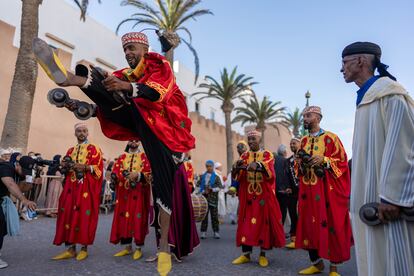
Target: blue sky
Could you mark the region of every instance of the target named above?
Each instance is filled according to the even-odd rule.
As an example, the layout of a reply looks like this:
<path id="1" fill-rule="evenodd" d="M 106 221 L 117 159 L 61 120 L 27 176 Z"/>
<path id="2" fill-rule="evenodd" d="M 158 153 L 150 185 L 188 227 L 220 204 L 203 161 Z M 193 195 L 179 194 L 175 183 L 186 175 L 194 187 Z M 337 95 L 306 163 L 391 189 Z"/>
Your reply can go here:
<path id="1" fill-rule="evenodd" d="M 303 108 L 305 101 L 304 95 L 308 89 L 312 93 L 311 104 L 321 105 L 324 115 L 322 128 L 338 134 L 343 141 L 349 155 L 351 150 L 355 105 L 355 92 L 358 88 L 353 84 L 345 84 L 340 72 L 341 60 L 341 52 L 344 46 L 355 41 L 371 41 L 379 44 L 383 51 L 382 61 L 390 66 L 389 71 L 410 91 L 414 87 L 413 66 L 414 33 L 413 24 L 414 1 L 404 0 L 387 1 L 383 0 L 291 0 L 287 1 L 271 0 L 258 0 L 254 1 L 240 0 L 204 0 L 200 7 L 209 9 L 215 14 L 200 17 L 197 21 L 189 21 L 187 25 L 193 35 L 193 45 L 197 50 L 200 58 L 201 74 L 217 77 L 224 66 L 231 68 L 237 65 L 239 71 L 253 77 L 259 83 L 255 88 L 256 93 L 261 96 L 267 95 L 291 109 L 298 107 Z M 92 0 L 88 15 L 110 28 L 114 30 L 120 21 L 137 11 L 132 8 L 119 6 L 120 0 L 103 0 L 101 5 Z M 176 50 L 176 58 L 188 67 L 193 69 L 193 57 L 184 44 Z M 131 30 L 131 25 L 125 25 L 121 30 L 121 34 Z M 153 44 L 158 48 L 158 42 Z"/>

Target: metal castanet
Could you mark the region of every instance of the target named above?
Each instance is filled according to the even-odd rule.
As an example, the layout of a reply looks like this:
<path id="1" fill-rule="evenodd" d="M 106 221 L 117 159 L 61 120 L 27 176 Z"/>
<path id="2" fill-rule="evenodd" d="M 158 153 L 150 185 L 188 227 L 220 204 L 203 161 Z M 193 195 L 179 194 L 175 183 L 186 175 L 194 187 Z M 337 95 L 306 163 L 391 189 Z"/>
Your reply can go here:
<path id="1" fill-rule="evenodd" d="M 374 226 L 382 224 L 382 222 L 379 218 L 378 213 L 378 209 L 379 203 L 375 202 L 371 202 L 373 203 L 368 203 L 362 206 L 359 211 L 359 215 L 361 220 L 366 224 L 370 226 Z M 403 219 L 409 222 L 414 222 L 414 206 L 412 207 L 402 207 L 401 210 L 401 218 L 399 219 Z"/>
<path id="2" fill-rule="evenodd" d="M 48 101 L 53 105 L 54 105 L 59 108 L 63 107 L 72 100 L 69 96 L 68 92 L 65 89 L 61 88 L 54 88 L 48 92 L 47 97 Z M 90 104 L 86 102 L 77 100 L 73 100 L 76 102 L 76 108 L 73 112 L 77 119 L 82 120 L 86 120 L 90 118 L 94 115 L 94 107 Z"/>

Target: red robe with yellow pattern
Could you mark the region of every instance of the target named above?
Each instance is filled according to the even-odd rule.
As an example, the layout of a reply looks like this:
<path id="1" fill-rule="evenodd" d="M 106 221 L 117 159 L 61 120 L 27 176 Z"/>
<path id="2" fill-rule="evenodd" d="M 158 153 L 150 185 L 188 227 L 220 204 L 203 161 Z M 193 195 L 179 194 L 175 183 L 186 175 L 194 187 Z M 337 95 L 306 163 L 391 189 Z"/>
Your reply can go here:
<path id="1" fill-rule="evenodd" d="M 285 246 L 285 239 L 284 230 L 282 225 L 280 208 L 275 195 L 275 182 L 274 161 L 273 154 L 266 150 L 260 150 L 256 152 L 248 151 L 241 155 L 241 159 L 246 166 L 253 162 L 259 162 L 263 167 L 265 172 L 249 172 L 245 170 L 240 171 L 235 179 L 240 183 L 238 189 L 239 203 L 238 224 L 236 240 L 237 246 L 245 245 L 252 246 L 259 246 L 264 249 L 270 249 L 273 247 L 281 247 Z"/>
<path id="2" fill-rule="evenodd" d="M 172 69 L 168 61 L 163 56 L 152 52 L 145 55 L 135 69 L 127 68 L 113 72 L 113 75 L 122 80 L 132 82 L 144 84 L 158 92 L 160 96 L 158 100 L 154 102 L 138 97 L 133 99 L 134 103 L 152 132 L 171 150 L 175 152 L 187 152 L 195 147 L 195 139 L 191 134 L 191 127 L 192 123 L 188 115 L 188 111 L 185 98 L 176 83 Z M 116 124 L 102 116 L 98 109 L 97 116 L 101 123 L 101 127 L 103 132 L 108 138 L 125 141 L 132 140 L 139 140 L 137 134 L 128 129 Z"/>
<path id="3" fill-rule="evenodd" d="M 120 156 L 115 164 L 112 172 L 116 174 L 119 182 L 116 188 L 116 201 L 110 238 L 110 242 L 115 244 L 119 243 L 121 238 L 129 238 L 133 237 L 137 245 L 143 245 L 148 231 L 148 226 L 150 202 L 151 191 L 150 178 L 151 171 L 149 163 L 144 152 L 127 153 Z M 131 187 L 130 183 L 122 174 L 124 170 L 131 172 L 140 172 L 141 176 L 140 180 L 136 187 Z"/>
<path id="4" fill-rule="evenodd" d="M 313 168 L 303 170 L 299 175 L 300 183 L 299 189 L 298 222 L 295 244 L 297 248 L 310 249 L 317 249 L 320 257 L 335 262 L 342 262 L 350 259 L 350 249 L 352 242 L 352 237 L 349 213 L 350 179 L 346 153 L 340 140 L 336 135 L 330 132 L 324 132 L 320 135 L 315 137 L 305 136 L 301 142 L 301 148 L 311 155 L 317 155 L 324 156 L 324 164 L 329 167 L 325 171 L 325 176 L 322 178 L 316 176 Z"/>
<path id="5" fill-rule="evenodd" d="M 185 161 L 184 163 L 185 169 L 187 176 L 188 184 L 190 193 L 192 193 L 194 190 L 194 169 L 191 161 Z"/>
<path id="6" fill-rule="evenodd" d="M 60 245 L 63 243 L 89 245 L 93 244 L 95 236 L 98 220 L 100 200 L 100 195 L 102 187 L 103 173 L 103 163 L 101 149 L 92 144 L 86 143 L 77 145 L 68 150 L 66 155 L 71 157 L 74 162 L 89 165 L 82 180 L 77 180 L 74 172 L 72 171 L 66 176 L 64 188 L 59 200 L 58 209 L 58 214 L 56 226 L 56 233 L 53 244 Z"/>

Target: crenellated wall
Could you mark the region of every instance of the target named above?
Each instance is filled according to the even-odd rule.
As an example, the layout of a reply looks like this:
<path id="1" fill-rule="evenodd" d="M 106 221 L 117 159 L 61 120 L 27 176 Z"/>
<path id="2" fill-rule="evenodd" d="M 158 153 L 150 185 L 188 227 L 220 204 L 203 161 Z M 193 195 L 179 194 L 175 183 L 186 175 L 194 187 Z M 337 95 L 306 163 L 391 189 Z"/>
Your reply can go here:
<path id="1" fill-rule="evenodd" d="M 210 159 L 223 164 L 223 171 L 227 173 L 226 158 L 226 140 L 225 127 L 212 120 L 206 118 L 195 112 L 190 112 L 190 117 L 193 123 L 192 128 L 193 135 L 196 137 L 196 147 L 191 153 L 196 172 L 201 174 L 205 169 L 205 161 Z M 234 158 L 238 158 L 236 147 L 237 142 L 245 138 L 243 136 L 233 131 L 232 134 Z"/>

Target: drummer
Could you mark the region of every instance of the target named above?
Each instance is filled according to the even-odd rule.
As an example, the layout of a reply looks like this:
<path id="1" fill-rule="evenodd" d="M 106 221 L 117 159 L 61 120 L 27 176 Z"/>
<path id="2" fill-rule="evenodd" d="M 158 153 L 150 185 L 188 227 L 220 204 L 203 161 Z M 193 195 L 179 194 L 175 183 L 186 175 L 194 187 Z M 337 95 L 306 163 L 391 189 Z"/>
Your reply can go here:
<path id="1" fill-rule="evenodd" d="M 223 185 L 221 180 L 215 172 L 214 168 L 214 164 L 215 164 L 213 160 L 207 160 L 205 166 L 206 164 L 206 171 L 202 175 L 199 181 L 200 193 L 207 199 L 208 203 L 208 208 L 207 213 L 201 225 L 201 239 L 205 239 L 208 226 L 208 214 L 210 213 L 211 218 L 212 226 L 214 233 L 213 235 L 215 239 L 220 239 L 219 230 L 218 207 L 218 194 L 221 188 L 223 190 Z"/>

